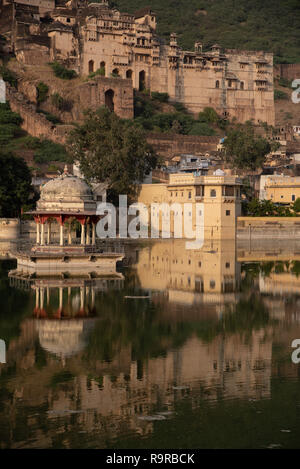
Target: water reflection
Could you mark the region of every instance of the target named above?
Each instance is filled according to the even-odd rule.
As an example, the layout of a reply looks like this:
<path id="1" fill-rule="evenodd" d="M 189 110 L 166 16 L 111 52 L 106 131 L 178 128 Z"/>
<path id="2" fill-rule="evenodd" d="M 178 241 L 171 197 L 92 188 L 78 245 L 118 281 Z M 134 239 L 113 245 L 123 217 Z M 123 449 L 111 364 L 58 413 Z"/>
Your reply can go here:
<path id="1" fill-rule="evenodd" d="M 169 240 L 141 246 L 137 254 L 134 246 L 135 264 L 117 278 L 33 278 L 23 278 L 20 272 L 11 271 L 9 281 L 4 266 L 0 286 L 12 306 L 8 314 L 0 314 L 1 334 L 7 343 L 7 363 L 0 366 L 0 441 L 2 447 L 93 447 L 134 446 L 158 438 L 162 447 L 173 446 L 168 440 L 168 429 L 177 428 L 179 433 L 185 420 L 193 426 L 193 419 L 203 426 L 203 433 L 195 430 L 189 443 L 204 448 L 208 441 L 205 419 L 199 420 L 198 412 L 211 409 L 217 414 L 231 402 L 244 403 L 247 413 L 254 402 L 277 404 L 274 395 L 275 378 L 298 379 L 298 369 L 290 360 L 290 342 L 300 334 L 298 322 L 299 300 L 297 254 L 279 252 L 266 256 L 268 262 L 258 263 L 253 250 L 241 249 L 227 242 L 208 243 L 199 251 L 185 251 L 181 240 Z M 236 447 L 229 434 L 226 447 Z M 223 425 L 224 414 L 218 417 L 218 426 Z M 234 425 L 229 414 L 225 425 Z M 143 295 L 151 298 L 126 298 Z"/>

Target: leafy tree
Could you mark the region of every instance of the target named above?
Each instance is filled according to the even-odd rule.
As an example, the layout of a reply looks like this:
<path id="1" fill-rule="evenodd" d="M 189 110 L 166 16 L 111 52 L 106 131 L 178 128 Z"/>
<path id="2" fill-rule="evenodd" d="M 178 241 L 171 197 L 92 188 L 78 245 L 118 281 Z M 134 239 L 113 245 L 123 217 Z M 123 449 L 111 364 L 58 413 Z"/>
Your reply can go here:
<path id="1" fill-rule="evenodd" d="M 245 124 L 239 124 L 231 130 L 228 133 L 223 146 L 223 153 L 226 161 L 236 168 L 248 170 L 255 170 L 263 165 L 266 156 L 272 149 L 271 144 L 265 139 L 259 136 L 256 136 L 254 127 L 252 123 L 249 122 Z"/>
<path id="2" fill-rule="evenodd" d="M 22 206 L 29 203 L 30 198 L 34 192 L 31 184 L 31 174 L 27 165 L 23 159 L 15 156 L 11 153 L 5 153 L 0 150 L 0 217 L 16 217 L 20 216 Z"/>
<path id="3" fill-rule="evenodd" d="M 257 217 L 255 216 L 262 217 L 268 216 L 287 217 L 294 215 L 288 206 L 282 206 L 274 204 L 271 200 L 263 200 L 261 201 L 255 198 L 245 205 L 246 215 Z"/>
<path id="4" fill-rule="evenodd" d="M 69 150 L 74 161 L 78 161 L 82 172 L 88 181 L 108 182 L 110 189 L 115 193 L 133 195 L 136 190 L 136 184 L 142 182 L 146 174 L 157 165 L 157 158 L 152 148 L 147 142 L 143 130 L 131 123 L 121 119 L 105 108 L 100 108 L 95 112 L 87 111 L 83 125 L 79 125 L 70 133 L 69 142 Z"/>
<path id="5" fill-rule="evenodd" d="M 294 202 L 292 206 L 292 209 L 295 213 L 299 214 L 300 210 L 300 198 L 297 198 L 295 202 Z"/>

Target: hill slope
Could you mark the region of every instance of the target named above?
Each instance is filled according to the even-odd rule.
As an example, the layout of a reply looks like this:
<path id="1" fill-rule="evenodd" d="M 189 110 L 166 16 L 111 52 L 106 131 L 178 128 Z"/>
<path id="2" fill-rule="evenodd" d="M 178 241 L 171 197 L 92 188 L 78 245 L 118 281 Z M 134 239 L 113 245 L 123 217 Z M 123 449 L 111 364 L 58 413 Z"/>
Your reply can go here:
<path id="1" fill-rule="evenodd" d="M 300 62 L 300 0 L 166 0 L 114 0 L 110 4 L 125 12 L 132 13 L 145 6 L 150 6 L 156 12 L 158 21 L 158 33 L 167 39 L 171 32 L 177 32 L 179 36 L 179 42 L 182 47 L 188 49 L 193 48 L 195 40 L 201 40 L 206 48 L 217 42 L 224 48 L 236 48 L 254 50 L 263 50 L 273 52 L 275 56 L 275 63 L 293 63 Z"/>

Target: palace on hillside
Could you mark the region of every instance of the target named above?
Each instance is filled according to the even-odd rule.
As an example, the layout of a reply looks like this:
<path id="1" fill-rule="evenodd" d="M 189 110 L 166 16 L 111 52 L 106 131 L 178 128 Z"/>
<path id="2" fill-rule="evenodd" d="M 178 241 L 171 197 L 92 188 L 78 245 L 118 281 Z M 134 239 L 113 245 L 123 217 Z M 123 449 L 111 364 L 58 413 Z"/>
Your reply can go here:
<path id="1" fill-rule="evenodd" d="M 162 40 L 156 33 L 156 14 L 149 8 L 144 8 L 133 15 L 121 12 L 109 6 L 107 0 L 100 3 L 89 3 L 85 0 L 71 0 L 66 3 L 61 0 L 1 0 L 0 33 L 7 38 L 10 49 L 21 63 L 35 65 L 57 61 L 74 70 L 83 77 L 97 71 L 102 79 L 118 77 L 131 83 L 134 89 L 169 94 L 170 101 L 182 103 L 193 115 L 207 107 L 212 107 L 221 115 L 242 122 L 252 119 L 256 122 L 262 121 L 271 125 L 275 124 L 273 77 L 273 54 L 260 51 L 224 50 L 216 44 L 208 51 L 204 49 L 202 43 L 196 41 L 194 51 L 186 51 L 178 46 L 176 33 L 171 33 L 169 41 Z M 112 90 L 105 97 L 105 104 L 112 109 L 114 94 L 120 85 L 118 80 Z"/>

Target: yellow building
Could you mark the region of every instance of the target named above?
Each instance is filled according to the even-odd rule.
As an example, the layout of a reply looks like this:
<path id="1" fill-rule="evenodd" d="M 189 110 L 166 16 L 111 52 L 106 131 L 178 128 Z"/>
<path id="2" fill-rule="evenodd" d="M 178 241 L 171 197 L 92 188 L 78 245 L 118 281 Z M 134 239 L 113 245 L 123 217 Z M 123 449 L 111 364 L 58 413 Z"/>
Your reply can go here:
<path id="1" fill-rule="evenodd" d="M 183 173 L 171 174 L 168 183 L 156 184 L 145 184 L 141 185 L 138 202 L 145 204 L 151 213 L 151 225 L 156 217 L 159 217 L 159 230 L 162 231 L 164 217 L 161 209 L 159 215 L 155 210 L 151 204 L 166 204 L 170 206 L 170 231 L 175 236 L 174 221 L 178 215 L 181 207 L 184 221 L 184 210 L 187 210 L 188 215 L 192 213 L 192 228 L 196 231 L 196 225 L 201 228 L 203 235 L 203 239 L 211 238 L 218 239 L 234 239 L 236 230 L 236 219 L 241 213 L 241 203 L 240 192 L 241 180 L 235 176 L 218 175 L 204 176 L 197 176 L 193 174 Z M 189 237 L 184 235 L 186 226 L 182 226 L 183 237 Z M 191 204 L 191 211 L 186 204 Z"/>
<path id="2" fill-rule="evenodd" d="M 294 177 L 282 175 L 278 175 L 274 175 L 266 176 L 261 176 L 260 187 L 260 200 L 270 200 L 275 203 L 286 204 L 291 204 L 300 197 L 300 177 Z"/>

